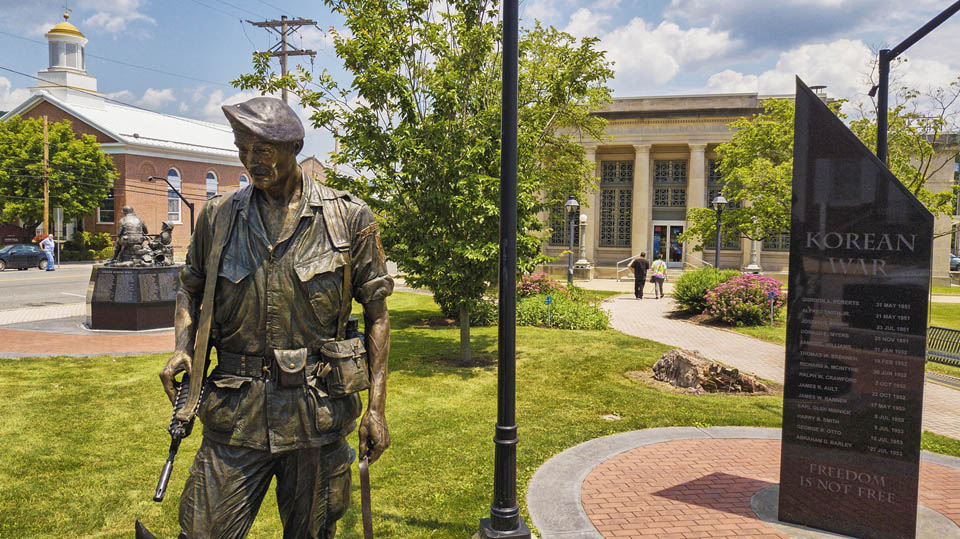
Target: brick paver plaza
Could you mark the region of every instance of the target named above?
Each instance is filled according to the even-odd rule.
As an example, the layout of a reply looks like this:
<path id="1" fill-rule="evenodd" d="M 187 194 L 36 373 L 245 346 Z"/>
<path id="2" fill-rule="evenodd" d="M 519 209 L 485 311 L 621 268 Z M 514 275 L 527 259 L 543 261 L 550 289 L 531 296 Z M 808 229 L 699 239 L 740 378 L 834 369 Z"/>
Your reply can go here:
<path id="1" fill-rule="evenodd" d="M 758 490 L 778 484 L 780 447 L 779 440 L 741 439 L 701 439 L 674 441 L 648 445 L 625 452 L 594 467 L 582 484 L 582 502 L 586 513 L 603 537 L 789 537 L 759 519 L 751 509 L 750 499 Z M 922 461 L 920 480 L 920 504 L 936 511 L 960 524 L 960 470 Z"/>

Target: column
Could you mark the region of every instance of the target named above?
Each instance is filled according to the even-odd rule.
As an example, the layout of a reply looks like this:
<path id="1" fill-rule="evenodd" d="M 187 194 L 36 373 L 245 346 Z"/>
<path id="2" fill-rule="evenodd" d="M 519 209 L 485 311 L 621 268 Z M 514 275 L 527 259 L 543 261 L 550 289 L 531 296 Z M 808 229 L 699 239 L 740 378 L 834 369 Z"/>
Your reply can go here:
<path id="1" fill-rule="evenodd" d="M 635 155 L 631 231 L 631 256 L 650 250 L 652 243 L 652 180 L 650 162 L 651 145 L 634 145 Z"/>
<path id="2" fill-rule="evenodd" d="M 594 264 L 597 264 L 596 249 L 599 236 L 599 191 L 590 187 L 584 194 L 585 201 L 581 202 L 581 212 L 587 216 L 587 223 L 584 237 L 587 260 Z M 596 146 L 585 146 L 585 151 L 584 158 L 595 165 L 591 172 L 592 176 L 597 177 Z"/>
<path id="3" fill-rule="evenodd" d="M 705 174 L 706 170 L 705 155 L 706 144 L 698 143 L 689 143 L 690 155 L 688 166 L 688 180 L 686 196 L 686 209 L 707 207 L 708 201 L 706 201 L 706 179 Z M 687 242 L 684 247 L 685 254 L 690 254 L 697 245 L 693 242 Z M 704 253 L 702 251 L 693 256 L 703 257 Z M 707 244 L 715 243 L 715 238 Z M 712 260 L 706 261 L 712 264 Z"/>

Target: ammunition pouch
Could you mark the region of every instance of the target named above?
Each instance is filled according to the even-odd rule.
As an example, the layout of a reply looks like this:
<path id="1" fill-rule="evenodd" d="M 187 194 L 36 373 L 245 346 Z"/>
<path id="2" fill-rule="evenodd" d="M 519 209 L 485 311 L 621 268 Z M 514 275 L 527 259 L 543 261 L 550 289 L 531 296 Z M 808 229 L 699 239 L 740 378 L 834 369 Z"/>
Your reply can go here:
<path id="1" fill-rule="evenodd" d="M 291 387 L 302 386 L 306 384 L 306 367 L 309 354 L 307 348 L 303 348 L 292 350 L 274 350 L 277 367 L 278 367 L 277 380 L 279 387 L 283 387 L 287 388 Z"/>
<path id="2" fill-rule="evenodd" d="M 356 337 L 324 343 L 321 347 L 322 360 L 329 366 L 329 371 L 325 377 L 327 392 L 332 398 L 341 397 L 368 389 L 370 385 L 367 356 L 363 337 Z M 325 366 L 323 370 L 328 370 Z"/>

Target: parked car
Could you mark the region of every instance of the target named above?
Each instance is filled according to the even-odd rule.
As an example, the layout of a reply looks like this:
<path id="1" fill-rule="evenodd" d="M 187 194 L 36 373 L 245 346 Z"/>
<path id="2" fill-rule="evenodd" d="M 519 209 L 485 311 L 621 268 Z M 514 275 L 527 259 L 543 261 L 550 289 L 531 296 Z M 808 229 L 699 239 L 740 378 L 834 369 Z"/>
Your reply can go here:
<path id="1" fill-rule="evenodd" d="M 47 260 L 45 254 L 37 245 L 29 244 L 16 244 L 14 245 L 7 245 L 0 248 L 0 271 L 10 268 L 15 268 L 19 270 L 25 270 L 34 267 L 41 269 L 46 269 Z"/>
<path id="2" fill-rule="evenodd" d="M 950 264 L 950 271 L 960 271 L 960 257 L 953 253 L 951 253 Z"/>

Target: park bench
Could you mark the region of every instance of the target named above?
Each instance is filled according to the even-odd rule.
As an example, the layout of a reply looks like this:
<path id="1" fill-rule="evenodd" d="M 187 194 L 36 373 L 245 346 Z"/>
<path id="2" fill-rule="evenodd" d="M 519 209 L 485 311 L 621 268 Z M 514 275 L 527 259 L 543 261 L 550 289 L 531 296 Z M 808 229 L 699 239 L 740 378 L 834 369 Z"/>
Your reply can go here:
<path id="1" fill-rule="evenodd" d="M 928 337 L 926 353 L 927 360 L 939 363 L 956 366 L 960 367 L 960 330 L 931 326 L 928 329 Z"/>

